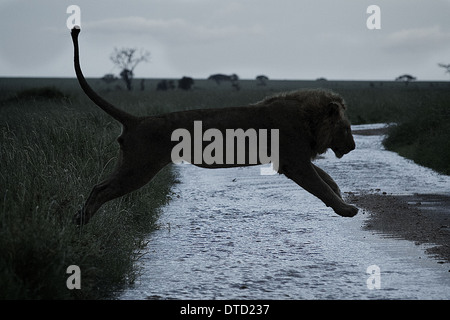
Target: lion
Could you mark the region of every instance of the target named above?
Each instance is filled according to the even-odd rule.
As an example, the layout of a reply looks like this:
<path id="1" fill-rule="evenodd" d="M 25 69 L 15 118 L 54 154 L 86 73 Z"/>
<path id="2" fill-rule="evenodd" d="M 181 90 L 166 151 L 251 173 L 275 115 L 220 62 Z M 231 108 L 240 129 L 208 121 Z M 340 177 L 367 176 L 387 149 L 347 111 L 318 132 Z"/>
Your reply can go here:
<path id="1" fill-rule="evenodd" d="M 176 112 L 154 116 L 138 117 L 117 108 L 96 94 L 86 81 L 81 70 L 79 59 L 78 36 L 80 29 L 76 27 L 71 32 L 74 48 L 74 65 L 77 78 L 82 89 L 93 102 L 122 125 L 122 132 L 117 140 L 120 146 L 117 167 L 107 179 L 94 187 L 82 208 L 75 216 L 76 223 L 80 225 L 87 223 L 104 203 L 139 189 L 150 181 L 163 167 L 172 162 L 171 152 L 176 143 L 170 138 L 175 129 L 184 128 L 193 134 L 193 121 L 202 121 L 204 129 L 214 128 L 223 132 L 229 128 L 256 129 L 264 129 L 275 128 L 279 130 L 279 144 L 278 173 L 284 175 L 321 200 L 327 206 L 332 208 L 339 216 L 351 217 L 357 214 L 357 208 L 343 201 L 339 187 L 329 175 L 310 161 L 331 148 L 338 158 L 355 149 L 355 144 L 348 119 L 343 115 L 347 105 L 339 94 L 322 89 L 293 91 L 273 96 L 251 105 L 216 109 L 205 109 Z M 225 168 L 238 166 L 235 164 L 209 164 L 202 162 L 195 165 L 205 168 Z M 247 162 L 239 166 L 254 165 Z"/>

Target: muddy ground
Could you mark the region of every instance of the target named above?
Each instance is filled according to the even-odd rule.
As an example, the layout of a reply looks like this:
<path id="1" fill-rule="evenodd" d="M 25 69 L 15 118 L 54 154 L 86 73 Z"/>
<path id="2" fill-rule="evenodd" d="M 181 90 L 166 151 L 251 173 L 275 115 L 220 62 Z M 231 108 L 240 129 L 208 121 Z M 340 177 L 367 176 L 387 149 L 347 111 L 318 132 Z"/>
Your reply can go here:
<path id="1" fill-rule="evenodd" d="M 445 195 L 425 194 L 405 195 L 403 196 L 386 194 L 380 190 L 374 190 L 364 194 L 357 194 L 349 193 L 346 197 L 348 202 L 352 203 L 360 208 L 360 214 L 368 214 L 369 218 L 367 224 L 363 227 L 367 230 L 372 230 L 386 235 L 391 237 L 404 239 L 412 241 L 418 244 L 427 244 L 432 245 L 426 252 L 436 257 L 440 263 L 446 262 L 450 262 L 450 196 Z"/>

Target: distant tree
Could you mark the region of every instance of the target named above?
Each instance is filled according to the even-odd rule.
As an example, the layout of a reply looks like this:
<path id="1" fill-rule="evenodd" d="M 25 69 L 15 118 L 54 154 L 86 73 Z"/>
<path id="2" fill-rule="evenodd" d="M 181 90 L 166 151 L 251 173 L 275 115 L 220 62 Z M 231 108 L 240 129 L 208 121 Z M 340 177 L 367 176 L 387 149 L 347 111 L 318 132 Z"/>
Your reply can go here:
<path id="1" fill-rule="evenodd" d="M 116 81 L 118 78 L 113 74 L 106 74 L 101 78 L 105 83 L 109 84 Z"/>
<path id="2" fill-rule="evenodd" d="M 181 89 L 186 90 L 190 90 L 194 83 L 194 80 L 192 78 L 188 77 L 183 77 L 182 79 L 178 80 L 178 88 Z"/>
<path id="3" fill-rule="evenodd" d="M 173 80 L 162 80 L 158 82 L 156 90 L 159 91 L 165 91 L 175 89 L 175 86 Z"/>
<path id="4" fill-rule="evenodd" d="M 209 76 L 208 80 L 212 80 L 216 82 L 217 86 L 218 85 L 222 84 L 220 83 L 226 81 L 230 81 L 232 84 L 239 80 L 239 77 L 235 74 L 230 75 L 220 74 L 214 74 L 210 76 Z"/>
<path id="5" fill-rule="evenodd" d="M 408 74 L 403 74 L 405 75 L 402 75 L 396 78 L 395 81 L 401 81 L 405 82 L 405 83 L 407 86 L 409 82 L 417 80 L 416 79 L 416 77 L 414 77 Z"/>
<path id="6" fill-rule="evenodd" d="M 439 63 L 438 65 L 443 68 L 446 69 L 446 73 L 450 73 L 450 64 L 445 64 Z"/>
<path id="7" fill-rule="evenodd" d="M 231 82 L 235 82 L 239 81 L 239 78 L 237 74 L 233 74 L 229 77 L 231 78 Z"/>
<path id="8" fill-rule="evenodd" d="M 128 90 L 132 90 L 132 82 L 134 74 L 133 72 L 135 68 L 140 62 L 144 61 L 148 61 L 150 55 L 151 54 L 147 51 L 140 50 L 139 56 L 137 53 L 137 49 L 133 48 L 126 48 L 118 49 L 116 47 L 110 57 L 111 61 L 118 67 L 121 68 L 120 76 L 124 81 Z"/>
<path id="9" fill-rule="evenodd" d="M 264 75 L 260 75 L 256 77 L 257 85 L 260 86 L 266 86 L 266 82 L 270 79 L 266 76 Z"/>
<path id="10" fill-rule="evenodd" d="M 121 77 L 124 81 L 128 90 L 131 91 L 132 89 L 132 83 L 133 75 L 133 71 L 128 69 L 123 69 L 121 73 L 120 74 Z"/>

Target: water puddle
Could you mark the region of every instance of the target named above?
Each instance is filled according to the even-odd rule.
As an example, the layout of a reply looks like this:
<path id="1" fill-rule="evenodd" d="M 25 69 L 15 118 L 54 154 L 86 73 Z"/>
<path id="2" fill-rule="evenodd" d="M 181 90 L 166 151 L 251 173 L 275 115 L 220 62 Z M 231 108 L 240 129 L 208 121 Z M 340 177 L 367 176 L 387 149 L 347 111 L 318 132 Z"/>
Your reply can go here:
<path id="1" fill-rule="evenodd" d="M 320 201 L 283 176 L 261 176 L 259 167 L 208 170 L 189 165 L 176 165 L 180 182 L 173 189 L 175 195 L 172 201 L 164 208 L 159 221 L 160 229 L 149 235 L 147 253 L 140 261 L 141 275 L 133 286 L 121 293 L 119 299 L 450 299 L 450 265 L 439 264 L 424 253 L 425 247 L 409 241 L 389 238 L 361 229 L 367 216 L 361 213 L 353 218 L 341 218 Z M 450 189 L 450 178 L 418 166 L 394 153 L 383 150 L 380 136 L 354 136 L 358 148 L 339 160 L 330 152 L 315 162 L 332 176 L 344 192 L 377 189 L 394 194 L 409 194 L 417 192 L 444 193 Z M 367 268 L 376 265 L 381 273 L 376 279 L 379 289 L 369 289 Z M 359 128 L 376 128 L 376 126 L 359 126 Z"/>

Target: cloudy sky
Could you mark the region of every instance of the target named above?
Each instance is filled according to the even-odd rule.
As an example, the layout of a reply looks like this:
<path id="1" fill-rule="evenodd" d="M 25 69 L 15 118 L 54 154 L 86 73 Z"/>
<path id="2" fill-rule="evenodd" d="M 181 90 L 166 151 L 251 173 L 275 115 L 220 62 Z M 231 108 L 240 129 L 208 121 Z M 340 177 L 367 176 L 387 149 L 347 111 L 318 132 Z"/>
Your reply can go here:
<path id="1" fill-rule="evenodd" d="M 338 80 L 391 80 L 404 73 L 412 74 L 420 80 L 450 80 L 450 76 L 438 63 L 450 63 L 450 0 L 238 0 L 69 0 L 0 0 L 0 76 L 51 77 L 73 77 L 73 55 L 67 20 L 71 15 L 66 12 L 69 5 L 78 5 L 81 12 L 81 25 L 80 44 L 82 68 L 87 77 L 100 77 L 107 73 L 119 73 L 109 58 L 115 47 L 132 47 L 151 51 L 150 62 L 138 65 L 135 70 L 135 77 L 154 77 L 177 78 L 183 76 L 205 78 L 214 73 L 238 74 L 242 78 L 252 78 L 262 73 L 273 79 L 314 79 L 321 77 Z M 366 21 L 372 15 L 366 12 L 369 5 L 379 5 L 381 29 L 368 29 Z"/>

